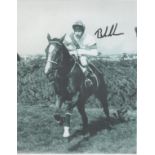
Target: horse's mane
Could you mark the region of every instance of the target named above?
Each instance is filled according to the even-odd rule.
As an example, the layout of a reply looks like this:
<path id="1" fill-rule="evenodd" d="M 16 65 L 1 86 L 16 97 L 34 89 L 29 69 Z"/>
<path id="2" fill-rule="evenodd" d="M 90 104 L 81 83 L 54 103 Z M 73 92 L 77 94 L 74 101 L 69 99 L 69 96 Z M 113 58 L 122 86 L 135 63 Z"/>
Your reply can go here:
<path id="1" fill-rule="evenodd" d="M 58 42 L 63 45 L 62 46 L 64 52 L 66 56 L 70 57 L 69 51 L 68 50 L 64 44 L 62 40 L 61 42 L 61 39 L 57 38 L 53 38 L 51 41 L 50 45 L 51 44 L 53 40 L 53 42 Z"/>

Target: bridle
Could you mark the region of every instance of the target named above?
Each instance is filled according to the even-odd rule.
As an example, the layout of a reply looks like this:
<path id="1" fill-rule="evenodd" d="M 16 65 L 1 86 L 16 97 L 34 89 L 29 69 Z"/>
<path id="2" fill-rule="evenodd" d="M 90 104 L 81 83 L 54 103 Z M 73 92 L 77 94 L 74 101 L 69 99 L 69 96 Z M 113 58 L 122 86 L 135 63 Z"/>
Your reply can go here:
<path id="1" fill-rule="evenodd" d="M 60 68 L 64 68 L 63 67 L 60 63 L 60 65 L 55 61 L 51 60 L 47 60 L 47 62 L 51 63 L 56 65 L 57 66 L 53 69 L 54 75 L 54 77 L 57 77 L 58 73 L 58 69 Z M 57 44 L 61 46 L 63 45 L 61 42 L 57 41 L 52 41 L 51 39 L 50 44 Z"/>
<path id="2" fill-rule="evenodd" d="M 59 65 L 58 64 L 58 63 L 54 61 L 50 60 L 46 61 L 52 63 Z"/>
<path id="3" fill-rule="evenodd" d="M 65 71 L 64 67 L 66 67 L 61 63 L 60 64 L 57 62 L 52 60 L 48 60 L 46 61 L 52 64 L 55 64 L 56 66 L 56 67 L 52 69 L 53 73 L 53 75 L 56 79 L 56 77 L 61 75 L 58 73 L 62 73 L 61 74 Z M 59 41 L 53 40 L 52 41 L 51 39 L 50 44 L 56 44 L 60 46 L 60 49 L 62 47 L 63 49 L 63 43 Z M 74 64 L 71 69 L 70 71 L 71 73 L 76 65 L 77 64 L 79 64 L 78 60 L 73 56 L 72 57 L 74 60 Z M 64 55 L 62 55 L 61 60 L 61 62 L 62 62 Z"/>

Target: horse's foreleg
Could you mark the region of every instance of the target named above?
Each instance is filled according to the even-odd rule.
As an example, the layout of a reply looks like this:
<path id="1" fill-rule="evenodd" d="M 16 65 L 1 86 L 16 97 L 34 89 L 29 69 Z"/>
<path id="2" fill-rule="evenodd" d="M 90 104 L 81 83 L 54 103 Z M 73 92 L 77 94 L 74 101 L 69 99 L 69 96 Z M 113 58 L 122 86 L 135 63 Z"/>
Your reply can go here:
<path id="1" fill-rule="evenodd" d="M 55 104 L 56 108 L 55 112 L 54 117 L 57 122 L 57 123 L 61 123 L 62 119 L 61 114 L 62 112 L 61 107 L 63 103 L 63 98 L 57 95 L 56 96 L 56 103 Z"/>
<path id="2" fill-rule="evenodd" d="M 58 95 L 56 95 L 56 105 L 55 103 L 56 107 L 57 110 L 61 109 L 62 104 L 63 102 L 63 98 Z"/>
<path id="3" fill-rule="evenodd" d="M 79 96 L 79 92 L 78 92 L 72 97 L 72 101 L 68 102 L 67 110 L 66 111 L 65 115 L 64 130 L 63 137 L 69 137 L 70 135 L 69 131 L 70 125 L 70 121 L 73 109 L 77 104 L 77 103 Z"/>

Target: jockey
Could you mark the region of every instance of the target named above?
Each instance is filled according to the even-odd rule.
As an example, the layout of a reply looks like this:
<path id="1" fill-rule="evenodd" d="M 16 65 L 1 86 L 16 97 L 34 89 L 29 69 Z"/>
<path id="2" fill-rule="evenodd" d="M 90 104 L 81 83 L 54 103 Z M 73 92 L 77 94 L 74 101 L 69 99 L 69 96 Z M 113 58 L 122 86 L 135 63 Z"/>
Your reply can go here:
<path id="1" fill-rule="evenodd" d="M 81 68 L 87 80 L 89 72 L 90 72 L 87 66 L 88 66 L 87 57 L 85 56 L 97 56 L 98 53 L 97 48 L 96 42 L 94 38 L 90 35 L 85 33 L 85 26 L 82 21 L 77 21 L 72 25 L 73 31 L 71 34 L 65 36 L 65 38 L 63 42 L 66 47 L 70 53 L 71 55 L 75 55 L 77 59 L 79 59 L 81 64 Z"/>

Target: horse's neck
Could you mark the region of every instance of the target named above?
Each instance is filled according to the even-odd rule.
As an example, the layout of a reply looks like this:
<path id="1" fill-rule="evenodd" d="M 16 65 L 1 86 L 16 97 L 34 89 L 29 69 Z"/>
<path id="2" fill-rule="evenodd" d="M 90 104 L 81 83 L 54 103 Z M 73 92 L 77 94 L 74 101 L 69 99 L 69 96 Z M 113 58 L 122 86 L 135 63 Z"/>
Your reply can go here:
<path id="1" fill-rule="evenodd" d="M 69 62 L 67 74 L 71 74 L 70 73 L 73 69 L 76 64 L 76 63 L 72 57 L 71 57 Z"/>
<path id="2" fill-rule="evenodd" d="M 77 62 L 75 62 L 72 67 L 69 74 L 75 77 L 77 77 L 82 78 L 83 76 L 84 75 L 82 70 L 80 66 Z"/>
<path id="3" fill-rule="evenodd" d="M 65 69 L 67 74 L 68 74 L 73 66 L 74 66 L 75 62 L 75 61 L 72 56 L 68 53 L 67 54 L 65 57 L 66 57 L 64 61 L 64 69 Z"/>

